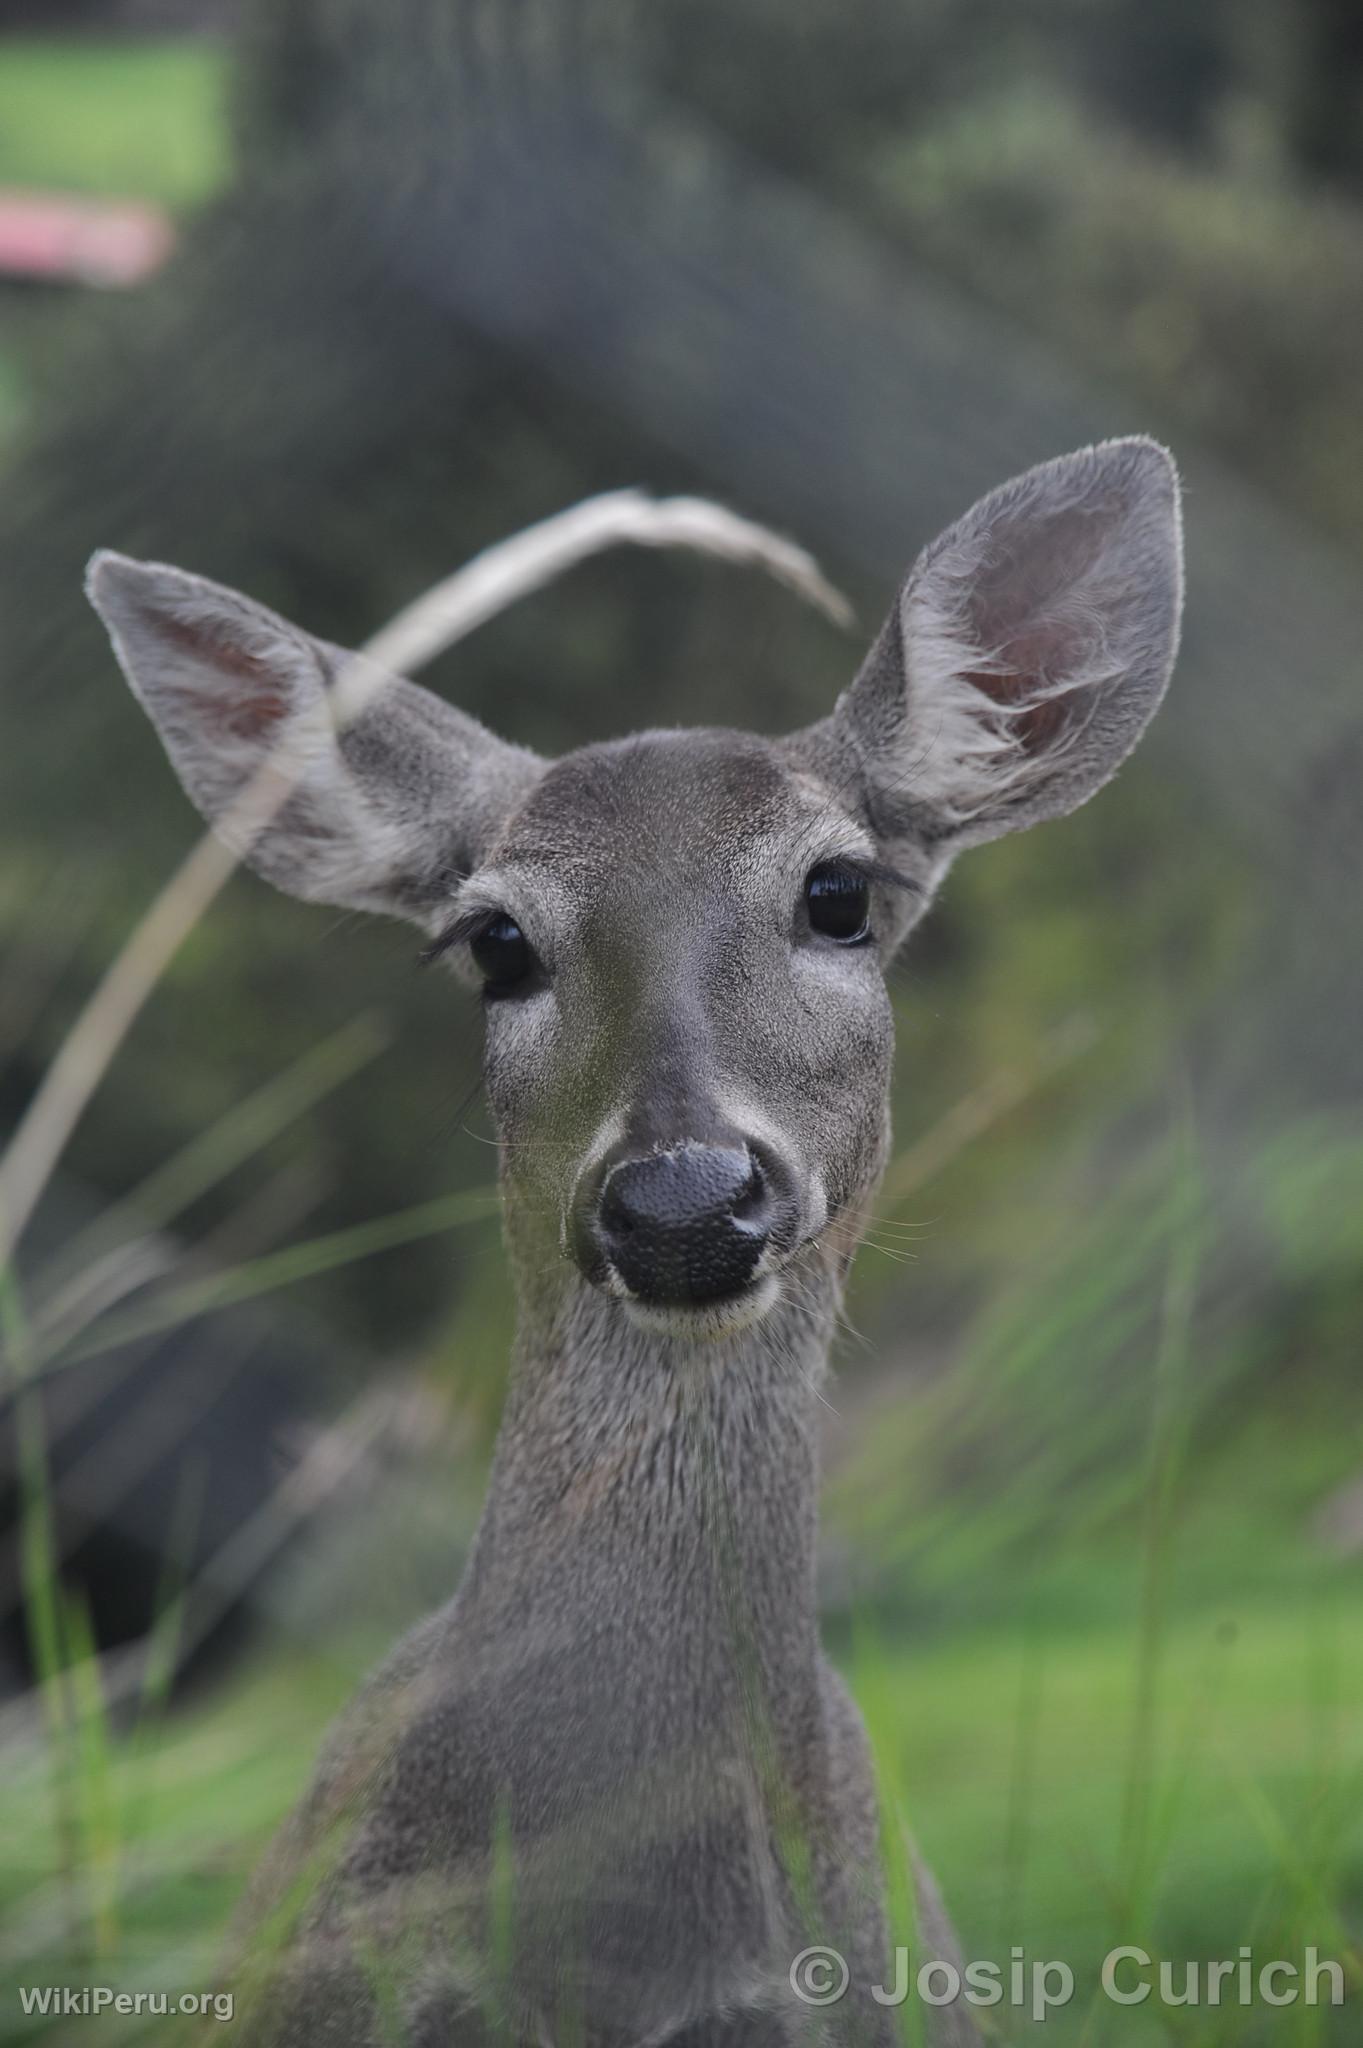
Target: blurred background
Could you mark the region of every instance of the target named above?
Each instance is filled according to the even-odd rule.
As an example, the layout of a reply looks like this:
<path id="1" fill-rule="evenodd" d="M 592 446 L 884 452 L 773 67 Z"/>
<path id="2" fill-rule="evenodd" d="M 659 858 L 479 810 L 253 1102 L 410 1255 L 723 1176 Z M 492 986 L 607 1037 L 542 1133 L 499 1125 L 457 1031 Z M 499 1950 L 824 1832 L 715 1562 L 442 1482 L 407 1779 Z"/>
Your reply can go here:
<path id="1" fill-rule="evenodd" d="M 967 856 L 897 973 L 896 1153 L 879 1210 L 893 1225 L 857 1266 L 827 1439 L 825 1630 L 871 1721 L 883 1783 L 937 1867 L 970 1956 L 1064 1956 L 1081 1990 L 1047 2038 L 1096 2044 L 1352 2042 L 1363 1997 L 1363 983 L 1359 950 L 1363 839 L 1363 15 L 1343 0 L 652 0 L 126 0 L 0 3 L 0 1140 L 14 1127 L 85 999 L 197 827 L 79 592 L 84 559 L 105 544 L 233 581 L 331 639 L 353 643 L 483 545 L 590 492 L 627 483 L 711 494 L 811 546 L 859 609 L 849 636 L 750 573 L 642 550 L 591 563 L 443 657 L 425 679 L 510 736 L 550 751 L 641 724 L 712 720 L 778 732 L 830 706 L 918 547 L 985 489 L 1031 462 L 1112 433 L 1154 431 L 1184 466 L 1190 585 L 1184 654 L 1167 707 L 1120 783 L 1076 817 Z M 472 1001 L 450 980 L 417 972 L 410 933 L 291 905 L 240 876 L 183 949 L 88 1109 L 5 1281 L 0 1432 L 0 2040 L 61 2037 L 19 2009 L 18 1984 L 206 1985 L 242 1878 L 306 1777 L 325 1719 L 403 1627 L 452 1591 L 474 1521 L 502 1392 L 509 1319 Z M 1171 1957 L 1337 1955 L 1356 2010 L 1115 2009 L 1094 1998 L 1098 1957 L 1119 1940 Z M 131 2040 L 167 2024 L 106 2016 L 66 2027 Z"/>

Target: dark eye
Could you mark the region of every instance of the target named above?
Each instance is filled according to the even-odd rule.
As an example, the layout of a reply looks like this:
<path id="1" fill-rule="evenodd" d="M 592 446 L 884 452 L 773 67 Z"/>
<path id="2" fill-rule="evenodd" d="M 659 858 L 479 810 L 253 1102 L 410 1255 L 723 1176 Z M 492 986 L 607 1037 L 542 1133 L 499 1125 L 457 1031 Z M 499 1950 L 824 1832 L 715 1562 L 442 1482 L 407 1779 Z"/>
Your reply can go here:
<path id="1" fill-rule="evenodd" d="M 811 926 L 814 931 L 844 945 L 861 944 L 870 938 L 870 885 L 866 878 L 851 867 L 835 862 L 817 865 L 808 875 L 805 886 L 805 901 Z"/>
<path id="2" fill-rule="evenodd" d="M 485 994 L 493 998 L 510 993 L 527 980 L 535 964 L 535 956 L 521 928 L 507 915 L 499 913 L 489 919 L 469 942 L 472 955 L 485 980 Z"/>

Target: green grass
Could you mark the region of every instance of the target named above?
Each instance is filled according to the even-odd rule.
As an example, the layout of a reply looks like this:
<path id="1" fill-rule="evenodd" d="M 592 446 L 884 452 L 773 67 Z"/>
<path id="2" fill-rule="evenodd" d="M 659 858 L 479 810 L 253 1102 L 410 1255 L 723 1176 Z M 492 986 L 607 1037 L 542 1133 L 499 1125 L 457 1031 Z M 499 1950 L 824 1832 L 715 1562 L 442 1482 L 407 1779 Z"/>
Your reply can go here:
<path id="1" fill-rule="evenodd" d="M 109 42 L 19 38 L 0 43 L 0 184 L 47 186 L 70 191 L 158 200 L 177 209 L 196 205 L 220 188 L 228 170 L 228 140 L 224 101 L 225 58 L 214 44 L 197 40 Z"/>
<path id="2" fill-rule="evenodd" d="M 73 1915 L 56 1846 L 48 1768 L 37 1748 L 9 1751 L 5 1797 L 7 1821 L 0 1861 L 0 2040 L 22 2040 L 43 2031 L 38 2021 L 26 2030 L 18 2011 L 17 1987 L 23 1984 L 105 1982 L 141 1989 L 186 1989 L 207 1984 L 219 1951 L 226 1921 L 249 1866 L 304 1779 L 310 1747 L 308 1727 L 338 1704 L 344 1685 L 327 1686 L 322 1668 L 279 1665 L 234 1687 L 230 1698 L 150 1727 L 114 1743 L 108 1856 L 116 1863 L 117 1945 L 99 1947 L 95 1899 L 84 1884 Z"/>
<path id="3" fill-rule="evenodd" d="M 1061 2043 L 1349 2041 L 1357 2016 L 1250 2008 L 1218 2023 L 1208 2012 L 1123 2012 L 1101 2001 L 1096 2023 L 1089 2012 L 1105 1953 L 1118 1943 L 1139 1942 L 1155 1959 L 1233 1957 L 1247 1940 L 1260 1958 L 1300 1955 L 1306 1942 L 1351 1964 L 1350 1998 L 1363 2001 L 1356 1942 L 1343 1915 L 1363 1903 L 1363 1764 L 1363 1614 L 1355 1597 L 1177 1618 L 1160 1636 L 1149 1777 L 1150 1869 L 1133 1900 L 1125 1814 L 1141 1689 L 1133 1612 L 1077 1634 L 987 1634 L 912 1650 L 901 1643 L 862 1650 L 851 1671 L 881 1757 L 891 1759 L 918 1837 L 949 1898 L 967 1955 L 1007 1963 L 1014 1943 L 1031 1959 L 1065 1959 L 1078 1980 L 1074 2004 L 1048 2018 L 1046 2040 Z"/>

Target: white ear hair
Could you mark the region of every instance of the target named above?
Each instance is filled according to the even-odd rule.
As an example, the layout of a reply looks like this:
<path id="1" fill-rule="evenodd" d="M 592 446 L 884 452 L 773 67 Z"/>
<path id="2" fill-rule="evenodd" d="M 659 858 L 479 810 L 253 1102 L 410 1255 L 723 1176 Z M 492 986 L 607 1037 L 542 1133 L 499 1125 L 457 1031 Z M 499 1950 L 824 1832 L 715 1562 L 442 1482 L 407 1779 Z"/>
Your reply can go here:
<path id="1" fill-rule="evenodd" d="M 889 622 L 836 716 L 862 759 L 869 788 L 889 835 L 910 829 L 955 850 L 1076 807 L 1094 793 L 1130 752 L 1164 694 L 1176 652 L 1182 591 L 1181 540 L 1176 472 L 1168 453 L 1147 439 L 1112 441 L 1042 465 L 987 496 L 925 551 L 912 570 Z"/>

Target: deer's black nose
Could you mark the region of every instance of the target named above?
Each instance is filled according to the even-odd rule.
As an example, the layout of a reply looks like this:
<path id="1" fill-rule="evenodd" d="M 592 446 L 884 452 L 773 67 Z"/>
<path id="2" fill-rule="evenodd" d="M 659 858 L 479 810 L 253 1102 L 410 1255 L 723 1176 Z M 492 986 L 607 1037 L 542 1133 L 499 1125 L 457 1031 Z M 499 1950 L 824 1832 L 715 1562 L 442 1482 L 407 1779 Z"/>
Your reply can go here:
<path id="1" fill-rule="evenodd" d="M 707 1303 L 738 1293 L 751 1279 L 773 1228 L 777 1206 L 769 1172 L 751 1149 L 687 1143 L 668 1150 L 617 1161 L 606 1173 L 597 1202 L 596 1233 L 602 1250 L 630 1292 L 645 1301 L 664 1304 Z"/>

